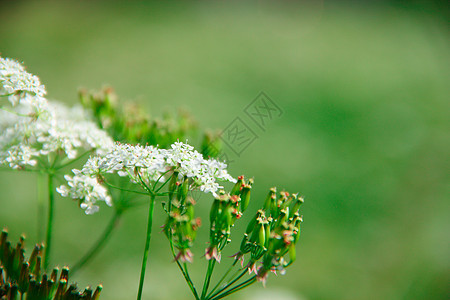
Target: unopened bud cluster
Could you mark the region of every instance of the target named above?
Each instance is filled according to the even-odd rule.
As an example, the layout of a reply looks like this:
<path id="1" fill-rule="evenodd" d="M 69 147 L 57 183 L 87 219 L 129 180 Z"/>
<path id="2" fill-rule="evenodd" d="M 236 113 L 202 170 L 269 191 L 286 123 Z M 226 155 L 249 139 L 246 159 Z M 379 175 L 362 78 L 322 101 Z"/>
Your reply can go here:
<path id="1" fill-rule="evenodd" d="M 271 188 L 264 203 L 263 209 L 258 210 L 254 218 L 250 221 L 241 243 L 240 250 L 236 255 L 236 259 L 243 259 L 244 254 L 250 254 L 250 261 L 247 266 L 250 273 L 253 272 L 257 273 L 257 279 L 265 283 L 269 271 L 275 272 L 278 271 L 284 275 L 285 268 L 295 261 L 296 257 L 296 252 L 295 247 L 300 235 L 300 227 L 302 220 L 299 210 L 303 202 L 303 198 L 297 195 L 282 191 L 277 195 L 275 188 Z M 258 262 L 262 262 L 262 266 L 257 267 Z M 285 258 L 289 255 L 289 261 Z"/>
<path id="2" fill-rule="evenodd" d="M 221 258 L 221 251 L 226 244 L 230 242 L 231 229 L 234 225 L 236 220 L 241 218 L 241 217 L 248 206 L 250 199 L 251 188 L 253 183 L 253 179 L 250 179 L 246 182 L 244 182 L 244 176 L 239 176 L 237 181 L 229 194 L 222 190 L 215 199 L 212 205 L 210 213 L 210 244 L 206 251 L 205 256 L 208 260 L 212 258 L 219 262 Z"/>
<path id="3" fill-rule="evenodd" d="M 42 255 L 44 248 L 42 245 L 36 245 L 33 250 L 29 258 L 25 260 L 25 251 L 24 247 L 25 237 L 21 236 L 19 241 L 15 247 L 11 245 L 11 243 L 8 239 L 8 234 L 6 230 L 3 230 L 0 236 L 0 299 L 14 300 L 18 299 L 37 300 L 45 299 L 50 300 L 76 300 L 80 299 L 93 300 L 99 299 L 102 288 L 100 284 L 94 291 L 89 286 L 83 291 L 79 291 L 76 284 L 69 284 L 69 270 L 66 266 L 62 269 L 58 278 L 59 268 L 54 268 L 50 275 L 46 274 L 42 268 Z"/>

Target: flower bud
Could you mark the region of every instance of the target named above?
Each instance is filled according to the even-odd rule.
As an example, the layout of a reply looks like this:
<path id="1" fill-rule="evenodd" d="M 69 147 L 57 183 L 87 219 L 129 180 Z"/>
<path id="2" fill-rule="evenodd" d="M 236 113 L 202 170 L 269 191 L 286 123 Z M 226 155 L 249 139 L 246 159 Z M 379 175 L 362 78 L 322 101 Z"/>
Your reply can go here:
<path id="1" fill-rule="evenodd" d="M 266 235 L 265 240 L 264 247 L 267 248 L 269 247 L 269 242 L 271 233 L 270 224 L 271 223 L 268 223 L 264 225 L 265 233 L 265 237 Z"/>
<path id="2" fill-rule="evenodd" d="M 248 183 L 248 184 L 243 185 L 241 192 L 241 209 L 243 213 L 249 205 L 251 190 L 251 188 L 253 183 L 253 179 L 250 179 Z"/>
<path id="3" fill-rule="evenodd" d="M 241 189 L 244 184 L 244 175 L 240 175 L 242 176 L 239 176 L 237 181 L 233 188 L 232 189 L 230 193 L 231 196 L 235 195 L 239 195 Z"/>
<path id="4" fill-rule="evenodd" d="M 289 264 L 293 263 L 296 259 L 296 252 L 295 243 L 292 243 L 289 247 L 289 254 L 290 260 Z"/>
<path id="5" fill-rule="evenodd" d="M 264 211 L 262 210 L 258 210 L 254 218 L 250 220 L 250 221 L 245 232 L 248 235 L 253 231 L 257 221 L 257 219 L 264 215 Z"/>
<path id="6" fill-rule="evenodd" d="M 261 227 L 260 225 L 259 234 L 259 245 L 263 247 L 265 246 L 266 242 L 266 238 L 264 225 L 262 225 Z"/>
<path id="7" fill-rule="evenodd" d="M 298 211 L 303 203 L 304 203 L 304 199 L 303 197 L 299 197 L 294 203 L 293 210 L 292 210 L 294 213 Z"/>
<path id="8" fill-rule="evenodd" d="M 276 189 L 277 188 L 273 187 L 269 190 L 269 192 L 266 198 L 263 208 L 264 210 L 269 211 L 271 209 L 272 205 L 272 204 L 276 198 Z"/>
<path id="9" fill-rule="evenodd" d="M 210 212 L 210 224 L 213 224 L 217 217 L 219 211 L 220 205 L 220 200 L 216 198 L 213 203 Z"/>

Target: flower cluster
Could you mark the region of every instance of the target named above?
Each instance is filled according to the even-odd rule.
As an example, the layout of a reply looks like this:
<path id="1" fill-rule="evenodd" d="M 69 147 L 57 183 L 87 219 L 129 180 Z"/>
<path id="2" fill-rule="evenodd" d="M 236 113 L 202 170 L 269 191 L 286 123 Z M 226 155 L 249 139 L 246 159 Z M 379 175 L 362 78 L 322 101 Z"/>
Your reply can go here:
<path id="1" fill-rule="evenodd" d="M 48 101 L 45 97 L 46 92 L 44 86 L 40 84 L 39 78 L 27 72 L 21 64 L 13 60 L 0 57 L 0 97 L 7 97 L 12 105 L 12 109 L 5 108 L 5 104 L 1 103 L 0 119 L 0 163 L 15 169 L 20 169 L 28 166 L 36 166 L 39 162 L 43 168 L 53 167 L 59 154 L 63 154 L 69 159 L 77 158 L 80 149 L 90 150 L 95 149 L 99 151 L 110 147 L 112 141 L 110 137 L 94 123 L 89 113 L 79 106 L 70 108 L 61 103 Z"/>
<path id="2" fill-rule="evenodd" d="M 111 139 L 104 131 L 99 129 L 95 123 L 91 121 L 87 112 L 80 107 L 76 107 L 70 108 L 61 103 L 48 101 L 48 117 L 44 118 L 42 117 L 32 120 L 19 114 L 14 114 L 4 111 L 0 111 L 0 130 L 2 134 L 0 137 L 0 164 L 5 164 L 15 169 L 19 169 L 28 166 L 34 166 L 39 162 L 50 164 L 50 155 L 54 155 L 53 160 L 59 154 L 63 154 L 69 159 L 74 159 L 79 155 L 81 149 L 88 151 L 94 149 L 101 152 L 109 148 L 113 143 Z"/>
<path id="3" fill-rule="evenodd" d="M 228 194 L 223 191 L 216 197 L 212 205 L 210 213 L 210 237 L 209 246 L 205 251 L 205 257 L 209 260 L 213 258 L 219 263 L 221 259 L 221 251 L 230 240 L 231 230 L 236 220 L 241 218 L 249 203 L 251 188 L 253 183 L 253 179 L 249 179 L 246 184 L 244 181 L 244 176 L 239 176 L 235 185 L 229 194 Z"/>
<path id="4" fill-rule="evenodd" d="M 44 97 L 46 93 L 45 87 L 40 82 L 38 77 L 27 72 L 23 66 L 17 61 L 7 58 L 0 57 L 0 97 L 7 97 L 13 106 L 15 106 L 20 103 L 32 109 L 29 113 L 33 111 L 38 114 L 46 109 L 46 101 Z"/>
<path id="5" fill-rule="evenodd" d="M 221 188 L 219 181 L 237 182 L 234 178 L 227 173 L 226 164 L 213 159 L 206 159 L 190 145 L 179 142 L 172 144 L 170 149 L 162 149 L 152 146 L 133 145 L 116 143 L 105 153 L 90 157 L 81 170 L 73 170 L 75 177 L 69 177 L 70 188 L 62 186 L 57 190 L 64 196 L 69 196 L 74 199 L 83 200 L 85 205 L 90 208 L 97 200 L 107 201 L 104 195 L 97 193 L 91 194 L 91 191 L 99 191 L 98 186 L 104 182 L 107 174 L 115 173 L 120 176 L 128 176 L 132 182 L 141 185 L 147 192 L 151 184 L 165 181 L 164 176 L 171 172 L 176 174 L 180 180 L 188 179 L 186 186 L 187 190 L 197 189 L 215 195 L 217 190 Z M 88 188 L 85 184 L 87 177 L 91 178 Z"/>
<path id="6" fill-rule="evenodd" d="M 279 271 L 284 274 L 285 268 L 295 261 L 296 256 L 295 247 L 300 235 L 300 228 L 302 221 L 299 210 L 304 201 L 302 197 L 282 191 L 277 199 L 275 188 L 271 188 L 265 202 L 263 209 L 259 210 L 249 224 L 242 240 L 240 250 L 235 256 L 235 260 L 243 260 L 245 254 L 250 253 L 251 257 L 247 267 L 250 273 L 254 272 L 257 274 L 256 278 L 264 284 L 270 271 L 274 272 Z M 257 262 L 261 259 L 262 266 L 257 269 Z M 286 261 L 285 256 L 289 255 L 289 262 Z"/>
<path id="7" fill-rule="evenodd" d="M 173 246 L 178 249 L 178 253 L 175 257 L 176 260 L 180 260 L 182 262 L 193 262 L 193 253 L 189 250 L 192 247 L 196 237 L 198 228 L 201 224 L 200 218 L 194 218 L 194 207 L 195 203 L 194 199 L 188 196 L 184 201 L 180 201 L 179 197 L 175 200 L 168 203 L 166 211 L 168 215 L 168 217 L 164 226 L 164 232 L 167 237 Z M 182 185 L 179 185 L 179 189 L 183 189 Z"/>
<path id="8" fill-rule="evenodd" d="M 72 177 L 68 175 L 64 177 L 68 183 L 68 186 L 63 185 L 57 188 L 57 191 L 64 197 L 75 194 L 79 195 L 79 199 L 84 201 L 80 203 L 80 207 L 85 210 L 85 214 L 93 214 L 99 210 L 99 206 L 94 204 L 98 201 L 104 201 L 108 206 L 112 206 L 112 201 L 111 197 L 108 193 L 107 188 L 102 185 L 98 183 L 97 179 L 83 174 L 75 169 L 74 171 L 76 175 Z"/>

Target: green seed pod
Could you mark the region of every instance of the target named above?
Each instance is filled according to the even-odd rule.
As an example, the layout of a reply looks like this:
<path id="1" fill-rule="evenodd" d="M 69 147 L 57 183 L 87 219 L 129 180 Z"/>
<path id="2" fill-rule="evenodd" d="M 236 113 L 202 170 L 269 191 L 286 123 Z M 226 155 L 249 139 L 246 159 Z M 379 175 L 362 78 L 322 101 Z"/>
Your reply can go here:
<path id="1" fill-rule="evenodd" d="M 239 195 L 240 193 L 241 187 L 243 186 L 244 182 L 244 175 L 240 175 L 242 176 L 239 176 L 237 181 L 235 185 L 233 187 L 230 193 L 231 196 L 235 195 Z"/>
<path id="2" fill-rule="evenodd" d="M 225 220 L 225 227 L 229 228 L 234 223 L 233 220 L 233 213 L 232 215 L 233 208 L 229 205 L 228 204 L 224 210 Z"/>
<path id="3" fill-rule="evenodd" d="M 241 195 L 241 211 L 244 212 L 248 206 L 249 204 L 251 192 L 251 185 L 246 185 L 242 188 Z"/>
<path id="4" fill-rule="evenodd" d="M 304 198 L 302 197 L 298 197 L 300 198 L 296 199 L 295 203 L 292 210 L 294 213 L 298 211 L 303 203 L 304 203 Z"/>
<path id="5" fill-rule="evenodd" d="M 260 228 L 264 226 L 260 224 L 257 224 L 255 225 L 249 240 L 251 243 L 255 243 L 259 241 L 259 236 Z M 260 244 L 263 245 L 264 245 L 264 243 Z"/>
<path id="6" fill-rule="evenodd" d="M 287 223 L 289 212 L 289 207 L 285 207 L 287 208 L 281 210 L 279 214 L 278 220 L 276 224 L 276 227 L 281 227 L 286 221 Z"/>
<path id="7" fill-rule="evenodd" d="M 271 233 L 270 228 L 270 223 L 268 223 L 264 225 L 265 233 L 265 241 L 264 245 L 266 249 L 267 248 L 269 247 L 270 233 Z"/>
<path id="8" fill-rule="evenodd" d="M 264 204 L 263 209 L 267 211 L 271 209 L 273 203 L 276 197 L 276 189 L 277 188 L 273 187 L 269 190 L 269 192 L 265 200 Z"/>
<path id="9" fill-rule="evenodd" d="M 258 218 L 258 212 L 257 215 L 251 220 L 250 221 L 245 232 L 247 235 L 251 233 L 253 231 L 256 224 L 257 216 Z"/>
<path id="10" fill-rule="evenodd" d="M 103 288 L 102 285 L 99 285 L 94 292 L 93 297 L 92 295 L 92 300 L 98 300 L 100 296 L 101 292 Z"/>
<path id="11" fill-rule="evenodd" d="M 217 217 L 219 211 L 220 205 L 220 200 L 216 198 L 213 203 L 210 212 L 210 224 L 212 225 L 215 221 Z"/>
<path id="12" fill-rule="evenodd" d="M 247 245 L 249 245 L 248 240 L 248 235 L 246 234 L 244 234 L 244 236 L 241 242 L 240 247 L 240 252 L 243 253 L 247 253 L 249 250 Z M 246 250 L 248 251 L 245 251 Z"/>
<path id="13" fill-rule="evenodd" d="M 293 243 L 296 244 L 298 241 L 300 237 L 301 233 L 301 232 L 300 223 L 297 229 L 297 233 L 294 235 L 294 239 Z"/>
<path id="14" fill-rule="evenodd" d="M 289 249 L 289 254 L 290 260 L 289 264 L 293 263 L 296 259 L 296 251 L 295 244 L 293 243 L 291 243 Z"/>

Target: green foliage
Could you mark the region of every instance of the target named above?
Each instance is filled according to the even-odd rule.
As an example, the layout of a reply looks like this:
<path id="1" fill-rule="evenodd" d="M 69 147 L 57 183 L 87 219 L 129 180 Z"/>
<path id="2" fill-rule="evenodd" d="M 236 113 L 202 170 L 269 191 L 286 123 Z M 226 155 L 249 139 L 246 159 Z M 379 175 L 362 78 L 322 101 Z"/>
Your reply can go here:
<path id="1" fill-rule="evenodd" d="M 114 92 L 112 88 L 108 87 L 92 94 L 82 89 L 79 93 L 79 99 L 83 106 L 92 110 L 94 116 L 100 128 L 104 129 L 112 136 L 114 140 L 133 144 L 152 145 L 166 148 L 178 140 L 184 140 L 186 137 L 195 134 L 196 124 L 190 115 L 186 111 L 179 110 L 176 115 L 169 113 L 164 114 L 163 119 L 152 118 L 144 109 L 134 102 L 130 102 L 119 105 L 117 96 Z"/>

